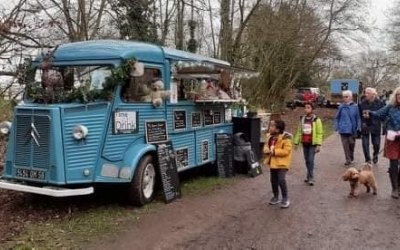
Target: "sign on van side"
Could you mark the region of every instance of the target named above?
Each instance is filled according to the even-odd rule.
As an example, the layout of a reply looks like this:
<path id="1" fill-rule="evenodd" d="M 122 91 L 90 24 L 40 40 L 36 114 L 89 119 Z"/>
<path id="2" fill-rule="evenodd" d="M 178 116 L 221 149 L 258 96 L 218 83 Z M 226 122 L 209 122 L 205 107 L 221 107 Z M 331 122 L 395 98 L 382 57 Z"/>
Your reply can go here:
<path id="1" fill-rule="evenodd" d="M 123 134 L 136 133 L 138 132 L 137 121 L 137 112 L 135 111 L 116 111 L 114 114 L 114 134 Z"/>
<path id="2" fill-rule="evenodd" d="M 146 121 L 145 124 L 146 139 L 146 143 L 158 143 L 165 142 L 168 140 L 167 125 L 165 119 L 160 121 Z"/>

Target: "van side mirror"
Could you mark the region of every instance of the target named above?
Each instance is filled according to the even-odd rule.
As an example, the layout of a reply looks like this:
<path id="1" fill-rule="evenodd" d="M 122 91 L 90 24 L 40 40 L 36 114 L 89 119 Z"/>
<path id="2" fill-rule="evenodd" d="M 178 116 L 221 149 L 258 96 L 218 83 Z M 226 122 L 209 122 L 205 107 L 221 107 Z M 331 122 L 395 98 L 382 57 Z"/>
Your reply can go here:
<path id="1" fill-rule="evenodd" d="M 134 77 L 139 77 L 143 75 L 144 73 L 144 64 L 139 62 L 135 62 L 135 64 L 134 64 L 130 73 L 131 76 Z"/>

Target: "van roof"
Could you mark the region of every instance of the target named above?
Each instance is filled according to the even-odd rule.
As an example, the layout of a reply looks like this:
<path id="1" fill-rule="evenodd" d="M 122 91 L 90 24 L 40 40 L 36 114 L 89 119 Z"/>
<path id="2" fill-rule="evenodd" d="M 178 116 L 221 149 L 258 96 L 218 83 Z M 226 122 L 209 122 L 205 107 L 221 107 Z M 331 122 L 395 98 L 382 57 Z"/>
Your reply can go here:
<path id="1" fill-rule="evenodd" d="M 339 83 L 343 82 L 354 83 L 358 84 L 359 82 L 359 80 L 357 79 L 331 79 L 330 81 L 332 82 L 330 83 L 334 83 L 341 82 Z"/>
<path id="2" fill-rule="evenodd" d="M 101 60 L 124 59 L 135 58 L 140 61 L 146 61 L 150 62 L 163 63 L 165 59 L 169 59 L 179 61 L 198 61 L 211 63 L 223 66 L 230 66 L 228 62 L 212 58 L 174 49 L 163 47 L 148 43 L 134 41 L 118 40 L 92 40 L 90 41 L 74 42 L 60 45 L 57 49 L 54 55 L 54 61 L 65 61 L 88 60 Z M 38 56 L 35 60 L 35 62 L 40 62 L 43 56 Z"/>

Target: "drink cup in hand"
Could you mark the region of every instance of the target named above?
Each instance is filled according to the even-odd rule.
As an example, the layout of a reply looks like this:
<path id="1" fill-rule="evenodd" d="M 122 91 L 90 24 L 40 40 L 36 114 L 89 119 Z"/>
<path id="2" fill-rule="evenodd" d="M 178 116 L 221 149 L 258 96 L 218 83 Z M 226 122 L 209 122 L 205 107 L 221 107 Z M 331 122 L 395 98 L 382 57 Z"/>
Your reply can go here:
<path id="1" fill-rule="evenodd" d="M 368 110 L 363 110 L 363 117 L 365 118 L 369 118 L 370 116 L 369 112 L 370 114 L 370 111 Z"/>
<path id="2" fill-rule="evenodd" d="M 270 148 L 270 152 L 272 155 L 275 147 L 273 144 Z"/>

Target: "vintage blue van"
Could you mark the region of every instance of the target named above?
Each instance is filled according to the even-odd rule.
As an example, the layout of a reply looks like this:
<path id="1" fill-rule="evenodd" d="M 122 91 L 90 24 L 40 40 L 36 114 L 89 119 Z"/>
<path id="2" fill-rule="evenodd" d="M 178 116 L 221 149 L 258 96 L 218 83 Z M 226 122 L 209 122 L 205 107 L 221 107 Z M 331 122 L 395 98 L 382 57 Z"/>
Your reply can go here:
<path id="1" fill-rule="evenodd" d="M 7 154 L 3 174 L 0 180 L 0 188 L 57 197 L 93 194 L 95 184 L 100 183 L 127 184 L 129 201 L 141 205 L 150 202 L 154 196 L 158 170 L 155 144 L 166 141 L 171 141 L 175 152 L 178 171 L 182 171 L 216 161 L 215 133 L 232 133 L 232 126 L 230 104 L 238 101 L 237 97 L 229 93 L 226 86 L 230 84 L 230 66 L 227 62 L 190 53 L 151 44 L 130 41 L 98 40 L 72 43 L 61 45 L 50 53 L 38 57 L 30 63 L 24 77 L 25 91 L 22 103 L 15 107 L 13 122 L 3 122 L 0 126 L 0 131 L 8 136 Z M 222 94 L 218 93 L 204 94 L 216 88 L 220 89 Z"/>

